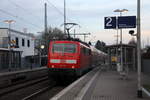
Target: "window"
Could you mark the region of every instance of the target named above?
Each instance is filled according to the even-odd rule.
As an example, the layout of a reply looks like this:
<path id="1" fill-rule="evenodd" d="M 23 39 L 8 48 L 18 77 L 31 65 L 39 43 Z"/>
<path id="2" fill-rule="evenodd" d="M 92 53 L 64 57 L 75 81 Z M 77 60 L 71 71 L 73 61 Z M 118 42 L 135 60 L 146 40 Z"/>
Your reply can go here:
<path id="1" fill-rule="evenodd" d="M 82 54 L 87 55 L 91 55 L 91 50 L 89 48 L 83 47 L 81 49 Z"/>
<path id="2" fill-rule="evenodd" d="M 19 41 L 18 37 L 15 38 L 16 44 L 16 46 L 19 46 Z"/>
<path id="3" fill-rule="evenodd" d="M 27 46 L 30 47 L 30 40 L 27 40 Z"/>
<path id="4" fill-rule="evenodd" d="M 89 55 L 91 55 L 91 50 L 89 48 Z"/>
<path id="5" fill-rule="evenodd" d="M 26 40 L 22 39 L 22 46 L 25 46 L 25 41 Z"/>
<path id="6" fill-rule="evenodd" d="M 60 53 L 75 53 L 76 51 L 76 44 L 72 44 L 66 43 L 67 44 L 60 43 L 56 44 L 53 44 L 53 50 L 52 48 L 53 52 Z"/>
<path id="7" fill-rule="evenodd" d="M 85 47 L 81 47 L 81 52 L 84 56 L 86 52 L 85 50 Z"/>

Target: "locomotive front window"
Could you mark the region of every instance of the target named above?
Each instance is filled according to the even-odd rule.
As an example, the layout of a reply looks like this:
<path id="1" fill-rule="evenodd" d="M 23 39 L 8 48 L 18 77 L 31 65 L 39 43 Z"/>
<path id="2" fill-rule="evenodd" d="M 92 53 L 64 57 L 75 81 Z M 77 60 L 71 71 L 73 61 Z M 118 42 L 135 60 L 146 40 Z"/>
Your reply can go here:
<path id="1" fill-rule="evenodd" d="M 53 52 L 58 53 L 76 53 L 76 44 L 62 43 L 56 43 L 58 44 L 53 44 L 53 50 L 52 48 Z"/>

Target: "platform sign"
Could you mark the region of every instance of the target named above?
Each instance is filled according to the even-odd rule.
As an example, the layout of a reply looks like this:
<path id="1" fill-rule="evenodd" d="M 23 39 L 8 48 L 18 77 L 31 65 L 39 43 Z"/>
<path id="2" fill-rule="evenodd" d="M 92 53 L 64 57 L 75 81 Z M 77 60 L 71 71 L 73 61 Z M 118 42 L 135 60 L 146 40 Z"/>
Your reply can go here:
<path id="1" fill-rule="evenodd" d="M 117 24 L 118 28 L 136 28 L 136 16 L 122 16 L 118 17 L 118 26 Z"/>
<path id="2" fill-rule="evenodd" d="M 116 21 L 116 17 L 106 17 L 104 18 L 105 22 L 104 28 L 107 29 L 116 29 L 116 24 L 117 26 Z"/>

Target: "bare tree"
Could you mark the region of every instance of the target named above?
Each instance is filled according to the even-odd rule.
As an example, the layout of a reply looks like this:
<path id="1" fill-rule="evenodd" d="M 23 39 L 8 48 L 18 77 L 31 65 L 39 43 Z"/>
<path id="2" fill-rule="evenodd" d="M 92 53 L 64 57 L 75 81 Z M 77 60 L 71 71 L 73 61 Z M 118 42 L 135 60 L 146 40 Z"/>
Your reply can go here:
<path id="1" fill-rule="evenodd" d="M 40 33 L 43 33 L 38 36 L 40 41 L 38 45 L 37 44 L 37 48 L 41 49 L 40 48 L 40 46 L 43 45 L 45 46 L 43 50 L 42 49 L 42 54 L 45 55 L 47 55 L 50 41 L 54 39 L 63 39 L 65 36 L 63 32 L 64 31 L 62 31 L 58 28 L 54 28 L 50 27 L 49 26 L 48 31 L 47 33 L 43 32 Z"/>

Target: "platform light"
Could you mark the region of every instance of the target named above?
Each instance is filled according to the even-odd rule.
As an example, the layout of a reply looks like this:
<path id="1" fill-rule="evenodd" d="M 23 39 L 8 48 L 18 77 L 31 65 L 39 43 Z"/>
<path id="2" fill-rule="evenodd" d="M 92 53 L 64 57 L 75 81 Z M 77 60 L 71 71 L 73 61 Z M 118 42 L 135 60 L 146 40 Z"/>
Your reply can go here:
<path id="1" fill-rule="evenodd" d="M 122 29 L 120 29 L 120 41 L 121 51 L 120 49 L 121 55 L 120 53 L 121 59 L 120 63 L 121 65 L 122 70 L 123 68 L 123 53 L 122 40 Z M 128 12 L 130 10 L 124 9 L 117 9 L 113 11 L 116 12 L 120 13 L 120 15 L 121 17 L 123 12 Z M 118 28 L 117 26 L 117 30 L 118 32 Z M 118 23 L 118 22 L 117 21 L 117 23 Z"/>
<path id="2" fill-rule="evenodd" d="M 11 48 L 12 50 L 11 45 L 11 24 L 15 22 L 14 20 L 4 20 L 3 22 L 9 25 L 9 27 L 8 31 L 9 29 L 8 34 L 9 48 L 9 60 L 8 64 L 9 62 L 8 68 L 10 72 L 12 70 L 11 66 L 12 66 L 11 62 L 12 64 L 11 59 L 11 54 L 12 56 L 11 52 Z"/>
<path id="3" fill-rule="evenodd" d="M 44 49 L 46 47 L 43 45 L 41 45 L 41 49 Z"/>

